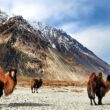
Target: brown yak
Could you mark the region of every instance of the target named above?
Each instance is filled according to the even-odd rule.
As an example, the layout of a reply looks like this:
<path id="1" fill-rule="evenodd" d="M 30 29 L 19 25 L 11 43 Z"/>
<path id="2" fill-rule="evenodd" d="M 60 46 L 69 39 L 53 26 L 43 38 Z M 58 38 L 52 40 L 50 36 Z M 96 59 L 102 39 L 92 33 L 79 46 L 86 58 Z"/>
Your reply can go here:
<path id="1" fill-rule="evenodd" d="M 107 80 L 105 82 L 102 77 L 102 73 L 100 72 L 97 77 L 98 81 L 96 88 L 96 95 L 98 98 L 98 104 L 101 105 L 102 105 L 102 99 L 105 95 L 110 89 L 110 75 L 107 76 Z"/>
<path id="2" fill-rule="evenodd" d="M 93 105 L 92 101 L 93 99 L 94 104 L 97 105 L 95 101 L 95 99 L 96 87 L 97 77 L 95 73 L 96 72 L 94 72 L 90 74 L 89 79 L 87 83 L 87 88 L 88 96 L 90 99 L 90 104 Z"/>
<path id="3" fill-rule="evenodd" d="M 39 79 L 41 80 L 36 79 L 32 79 L 31 82 L 31 89 L 32 93 L 35 93 L 35 89 L 37 93 L 38 93 L 37 89 L 40 88 L 43 82 L 41 78 Z"/>
<path id="4" fill-rule="evenodd" d="M 108 92 L 110 88 L 110 75 L 107 76 L 107 80 L 105 82 L 102 77 L 102 73 L 100 73 L 102 72 L 98 73 L 97 77 L 95 73 L 91 73 L 89 79 L 88 83 L 87 84 L 87 89 L 88 95 L 91 101 L 91 106 L 92 104 L 92 100 L 93 100 L 95 105 L 96 105 L 95 98 L 95 93 L 98 98 L 98 104 L 101 105 L 102 105 L 102 99 L 105 95 L 107 91 Z"/>
<path id="5" fill-rule="evenodd" d="M 10 68 L 9 72 L 8 72 L 5 74 L 0 66 L 0 98 L 3 94 L 3 89 L 6 97 L 7 96 L 12 93 L 17 83 L 16 76 L 17 71 L 15 67 Z"/>

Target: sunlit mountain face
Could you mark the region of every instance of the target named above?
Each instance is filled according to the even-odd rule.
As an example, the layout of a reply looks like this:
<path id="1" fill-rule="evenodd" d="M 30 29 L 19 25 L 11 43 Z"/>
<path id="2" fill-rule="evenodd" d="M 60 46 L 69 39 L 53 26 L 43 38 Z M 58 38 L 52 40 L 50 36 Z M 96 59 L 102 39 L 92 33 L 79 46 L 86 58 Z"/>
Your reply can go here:
<path id="1" fill-rule="evenodd" d="M 18 69 L 18 72 L 19 76 L 24 76 L 33 77 L 37 76 L 37 77 L 41 76 L 45 79 L 67 80 L 79 80 L 84 79 L 86 80 L 90 72 L 103 72 L 105 76 L 110 73 L 110 66 L 105 62 L 99 58 L 91 51 L 85 47 L 75 39 L 73 38 L 67 33 L 60 29 L 57 29 L 43 23 L 39 22 L 31 22 L 26 20 L 21 16 L 15 16 L 10 18 L 7 14 L 1 11 L 0 12 L 0 51 L 1 49 L 0 56 L 0 65 L 6 70 L 6 72 L 9 67 L 14 66 Z M 40 72 L 43 70 L 43 73 Z"/>

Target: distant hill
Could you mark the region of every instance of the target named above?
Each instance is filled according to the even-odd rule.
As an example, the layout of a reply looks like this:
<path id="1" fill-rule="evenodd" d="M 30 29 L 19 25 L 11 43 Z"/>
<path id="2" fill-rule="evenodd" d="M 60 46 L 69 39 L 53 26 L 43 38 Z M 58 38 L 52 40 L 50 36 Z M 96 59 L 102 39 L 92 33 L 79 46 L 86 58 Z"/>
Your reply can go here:
<path id="1" fill-rule="evenodd" d="M 10 68 L 8 67 L 15 66 L 18 70 L 18 74 L 19 76 L 38 77 L 43 77 L 44 79 L 57 80 L 84 80 L 88 78 L 89 73 L 93 71 L 98 72 L 102 71 L 105 75 L 106 75 L 110 73 L 110 66 L 105 62 L 96 56 L 96 55 L 70 36 L 65 32 L 61 30 L 53 28 L 49 26 L 39 22 L 29 22 L 25 20 L 22 16 L 16 16 L 11 18 L 5 13 L 1 11 L 0 12 L 0 51 L 1 49 L 0 56 L 0 64 L 6 72 Z"/>

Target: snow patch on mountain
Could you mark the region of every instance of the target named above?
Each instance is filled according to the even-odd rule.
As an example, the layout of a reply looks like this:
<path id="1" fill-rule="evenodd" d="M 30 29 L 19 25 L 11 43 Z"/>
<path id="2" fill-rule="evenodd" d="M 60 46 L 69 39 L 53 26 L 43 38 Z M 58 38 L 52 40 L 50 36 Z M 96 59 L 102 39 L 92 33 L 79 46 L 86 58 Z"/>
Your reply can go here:
<path id="1" fill-rule="evenodd" d="M 4 12 L 0 10 L 0 25 L 3 24 L 8 20 L 9 16 L 9 15 Z"/>
<path id="2" fill-rule="evenodd" d="M 46 24 L 39 22 L 37 22 L 33 21 L 35 22 L 30 22 L 31 26 L 32 25 L 34 29 L 38 31 L 38 30 L 40 31 L 42 36 L 49 41 L 53 48 L 56 48 L 57 45 L 62 46 L 64 46 L 68 52 L 71 48 L 71 47 L 75 48 L 80 51 L 86 55 L 90 54 L 95 55 L 85 47 L 82 45 L 77 41 L 61 29 L 52 28 L 52 27 Z M 56 42 L 58 43 L 55 43 Z"/>

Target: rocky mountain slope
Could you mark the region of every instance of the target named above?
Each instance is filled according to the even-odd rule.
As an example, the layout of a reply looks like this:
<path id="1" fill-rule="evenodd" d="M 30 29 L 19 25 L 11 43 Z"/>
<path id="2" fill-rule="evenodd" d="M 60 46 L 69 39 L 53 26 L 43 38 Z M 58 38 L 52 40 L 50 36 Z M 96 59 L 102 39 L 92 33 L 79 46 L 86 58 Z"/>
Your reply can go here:
<path id="1" fill-rule="evenodd" d="M 96 71 L 94 72 L 102 71 L 107 74 L 110 72 L 110 65 L 109 65 L 105 62 L 96 56 L 93 52 L 89 50 L 73 38 L 67 34 L 67 33 L 60 29 L 56 29 L 49 26 L 40 22 L 31 22 L 31 24 L 34 28 L 35 29 L 38 31 L 40 31 L 42 36 L 49 41 L 53 48 L 57 49 L 57 51 L 58 51 L 70 58 L 73 58 L 89 71 Z"/>
<path id="2" fill-rule="evenodd" d="M 23 17 L 19 16 L 17 16 L 10 18 L 5 14 L 1 13 L 1 11 L 0 10 L 1 15 L 0 20 L 1 24 L 0 25 L 0 51 L 1 49 L 0 56 L 0 64 L 6 72 L 11 66 L 15 66 L 18 70 L 18 75 L 20 76 L 37 77 L 41 77 L 45 79 L 56 80 L 78 80 L 87 79 L 88 75 L 91 71 L 95 71 L 97 72 L 102 71 L 106 74 L 105 75 L 109 73 L 110 71 L 110 66 L 106 63 L 97 57 L 97 56 L 74 39 L 61 30 L 59 30 L 43 24 L 39 22 L 37 23 L 28 23 Z"/>
<path id="3" fill-rule="evenodd" d="M 0 25 L 1 25 L 6 22 L 9 16 L 8 17 L 8 13 L 7 15 L 4 11 L 3 13 L 0 9 Z"/>

